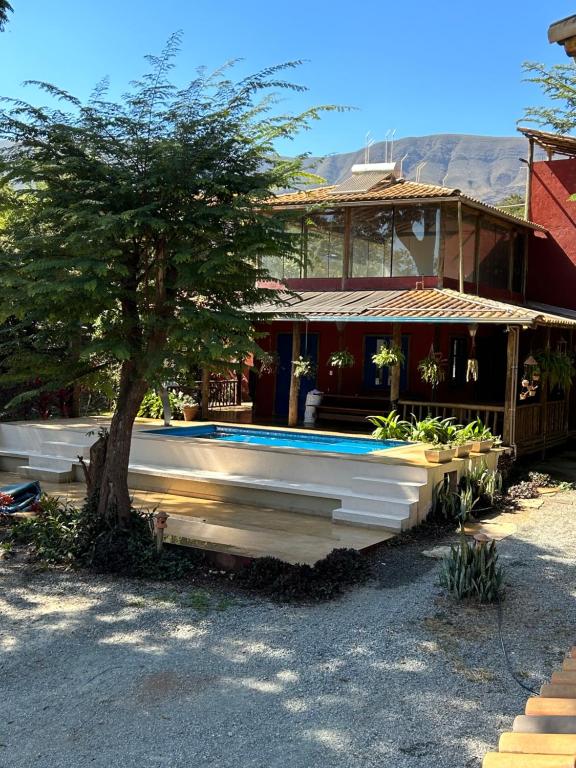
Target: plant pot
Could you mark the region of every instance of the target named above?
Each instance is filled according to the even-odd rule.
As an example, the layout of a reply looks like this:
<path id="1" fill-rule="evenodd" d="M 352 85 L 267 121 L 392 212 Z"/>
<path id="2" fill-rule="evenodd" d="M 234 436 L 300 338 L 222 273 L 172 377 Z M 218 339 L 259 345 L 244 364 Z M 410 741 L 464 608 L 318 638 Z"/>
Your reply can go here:
<path id="1" fill-rule="evenodd" d="M 471 441 L 460 444 L 456 447 L 456 458 L 467 458 L 472 449 L 473 444 Z"/>
<path id="2" fill-rule="evenodd" d="M 427 461 L 431 463 L 446 463 L 452 460 L 454 457 L 456 448 L 440 447 L 438 448 L 424 449 L 424 454 Z"/>
<path id="3" fill-rule="evenodd" d="M 192 421 L 196 419 L 199 412 L 199 408 L 198 404 L 193 406 L 183 406 L 182 410 L 183 412 L 185 422 L 186 421 Z"/>
<path id="4" fill-rule="evenodd" d="M 494 439 L 485 440 L 473 441 L 472 444 L 471 452 L 476 453 L 485 453 L 489 451 L 492 447 L 494 443 Z"/>

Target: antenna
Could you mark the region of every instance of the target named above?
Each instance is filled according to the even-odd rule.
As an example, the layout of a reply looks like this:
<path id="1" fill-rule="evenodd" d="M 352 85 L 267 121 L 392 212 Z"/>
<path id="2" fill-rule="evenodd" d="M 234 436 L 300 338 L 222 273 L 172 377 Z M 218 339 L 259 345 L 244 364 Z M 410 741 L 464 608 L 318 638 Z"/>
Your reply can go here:
<path id="1" fill-rule="evenodd" d="M 400 166 L 399 173 L 400 177 L 403 177 L 403 163 L 404 161 L 407 157 L 409 153 L 405 153 L 403 157 L 400 160 Z"/>
<path id="2" fill-rule="evenodd" d="M 427 163 L 427 161 L 422 161 L 416 166 L 415 171 L 415 180 L 417 183 L 420 182 L 421 176 L 422 171 L 425 166 Z"/>
<path id="3" fill-rule="evenodd" d="M 388 162 L 388 147 L 389 137 L 391 130 L 389 129 L 385 135 L 384 140 L 385 145 L 384 158 L 385 162 Z"/>
<path id="4" fill-rule="evenodd" d="M 365 136 L 364 160 L 364 163 L 367 164 L 369 163 L 370 155 L 370 149 L 375 142 L 375 141 L 371 136 L 371 131 L 368 131 Z"/>
<path id="5" fill-rule="evenodd" d="M 391 134 L 390 141 L 390 156 L 388 160 L 388 162 L 392 162 L 393 154 L 394 142 L 394 138 L 396 131 L 396 129 L 394 129 Z"/>

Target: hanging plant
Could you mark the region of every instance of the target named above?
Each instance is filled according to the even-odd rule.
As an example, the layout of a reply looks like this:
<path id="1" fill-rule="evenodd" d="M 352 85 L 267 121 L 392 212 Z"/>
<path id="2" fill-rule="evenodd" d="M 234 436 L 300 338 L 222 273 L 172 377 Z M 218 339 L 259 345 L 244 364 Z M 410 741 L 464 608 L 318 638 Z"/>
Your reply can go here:
<path id="1" fill-rule="evenodd" d="M 263 351 L 258 354 L 257 359 L 259 362 L 259 374 L 269 374 L 273 373 L 276 368 L 278 364 L 278 354 L 275 352 L 269 352 Z"/>
<path id="2" fill-rule="evenodd" d="M 296 360 L 292 361 L 293 370 L 292 371 L 294 378 L 300 379 L 303 378 L 313 378 L 315 373 L 315 366 L 310 357 L 299 356 Z"/>
<path id="3" fill-rule="evenodd" d="M 445 370 L 444 363 L 438 354 L 431 352 L 428 356 L 419 362 L 417 367 L 421 377 L 422 381 L 432 386 L 432 388 L 436 388 L 439 384 L 445 380 Z"/>
<path id="4" fill-rule="evenodd" d="M 475 383 L 478 379 L 479 371 L 478 360 L 474 358 L 470 358 L 467 362 L 466 378 L 466 382 L 474 381 Z"/>
<path id="5" fill-rule="evenodd" d="M 399 365 L 402 366 L 405 362 L 405 356 L 400 347 L 393 344 L 383 344 L 378 351 L 372 358 L 373 363 L 378 367 L 391 367 Z"/>
<path id="6" fill-rule="evenodd" d="M 331 367 L 340 369 L 353 367 L 355 363 L 355 357 L 346 349 L 331 353 L 328 359 L 328 366 Z"/>
<path id="7" fill-rule="evenodd" d="M 563 390 L 567 391 L 571 387 L 573 378 L 576 374 L 576 370 L 574 367 L 572 356 L 565 352 L 548 349 L 544 349 L 535 353 L 536 360 L 544 381 L 549 383 L 551 389 L 558 387 Z"/>

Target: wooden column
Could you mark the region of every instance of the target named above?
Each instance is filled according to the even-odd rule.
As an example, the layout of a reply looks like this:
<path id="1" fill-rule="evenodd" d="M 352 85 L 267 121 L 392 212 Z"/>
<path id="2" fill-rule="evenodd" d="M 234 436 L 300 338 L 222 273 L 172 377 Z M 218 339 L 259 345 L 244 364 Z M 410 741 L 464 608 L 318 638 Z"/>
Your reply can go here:
<path id="1" fill-rule="evenodd" d="M 516 451 L 515 439 L 516 437 L 516 423 L 517 393 L 518 371 L 519 341 L 520 329 L 511 325 L 508 329 L 507 356 L 507 369 L 505 391 L 505 406 L 504 415 L 503 438 L 504 444 L 509 445 Z"/>
<path id="2" fill-rule="evenodd" d="M 546 455 L 548 430 L 548 398 L 550 386 L 549 385 L 549 376 L 541 376 L 541 425 L 543 441 L 542 446 L 542 459 L 544 459 Z M 546 330 L 546 338 L 545 345 L 546 351 L 550 351 L 551 341 L 551 330 L 548 326 Z"/>
<path id="3" fill-rule="evenodd" d="M 298 397 L 299 393 L 300 379 L 293 375 L 295 365 L 291 364 L 290 375 L 289 405 L 288 416 L 288 426 L 297 426 L 298 422 Z M 300 324 L 294 321 L 292 329 L 292 361 L 296 360 L 300 354 Z"/>
<path id="4" fill-rule="evenodd" d="M 202 368 L 201 387 L 201 417 L 204 419 L 209 419 L 209 414 L 210 376 L 210 372 L 208 368 Z"/>
<path id="5" fill-rule="evenodd" d="M 526 220 L 530 220 L 531 214 L 531 203 L 532 181 L 533 160 L 534 152 L 534 141 L 531 137 L 529 140 L 529 155 L 527 167 L 526 195 L 524 217 Z"/>
<path id="6" fill-rule="evenodd" d="M 463 232 L 462 209 L 462 204 L 460 200 L 458 200 L 457 214 L 458 216 L 458 236 L 459 258 L 459 292 L 464 294 L 464 274 L 463 251 Z"/>
<path id="7" fill-rule="evenodd" d="M 351 276 L 351 268 L 352 234 L 351 230 L 352 224 L 352 209 L 348 207 L 344 209 L 344 247 L 342 273 L 341 284 L 341 289 L 344 290 L 345 288 L 347 278 Z"/>
<path id="8" fill-rule="evenodd" d="M 391 408 L 395 409 L 399 400 L 400 390 L 401 365 L 396 365 L 391 367 L 390 390 L 390 400 Z M 402 345 L 401 324 L 397 323 L 393 323 L 392 328 L 392 345 L 401 349 Z"/>

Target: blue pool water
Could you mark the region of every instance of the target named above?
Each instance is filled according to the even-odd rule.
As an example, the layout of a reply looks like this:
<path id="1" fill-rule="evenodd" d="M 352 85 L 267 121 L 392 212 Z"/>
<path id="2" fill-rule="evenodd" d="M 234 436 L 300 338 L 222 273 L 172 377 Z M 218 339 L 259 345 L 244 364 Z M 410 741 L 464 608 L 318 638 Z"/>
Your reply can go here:
<path id="1" fill-rule="evenodd" d="M 313 432 L 284 431 L 268 429 L 248 429 L 234 426 L 226 427 L 210 425 L 201 425 L 188 427 L 169 427 L 147 431 L 148 434 L 165 435 L 180 438 L 195 438 L 212 439 L 221 442 L 228 442 L 255 445 L 284 447 L 336 453 L 361 455 L 396 447 L 406 444 L 400 441 L 383 441 L 370 438 L 354 438 L 343 436 L 320 435 Z"/>

